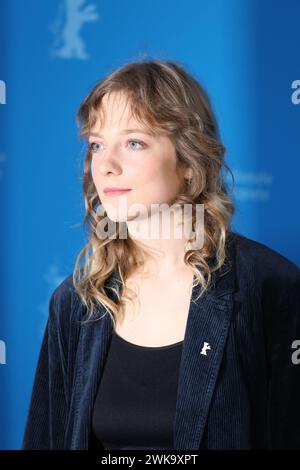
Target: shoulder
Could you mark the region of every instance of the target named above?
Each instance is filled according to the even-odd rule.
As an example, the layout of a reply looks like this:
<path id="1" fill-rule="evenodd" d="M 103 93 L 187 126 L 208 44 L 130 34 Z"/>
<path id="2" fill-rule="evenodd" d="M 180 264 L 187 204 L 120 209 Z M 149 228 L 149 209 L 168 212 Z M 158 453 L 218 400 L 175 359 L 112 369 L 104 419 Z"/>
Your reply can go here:
<path id="1" fill-rule="evenodd" d="M 65 330 L 69 328 L 73 322 L 75 322 L 81 318 L 83 307 L 82 303 L 73 283 L 73 274 L 69 274 L 66 278 L 64 278 L 52 292 L 49 304 L 49 321 L 61 330 Z"/>
<path id="2" fill-rule="evenodd" d="M 300 268 L 294 262 L 270 247 L 258 241 L 249 238 L 237 232 L 230 232 L 230 237 L 232 240 L 235 250 L 235 257 L 236 271 L 239 277 L 244 276 L 251 279 L 255 285 L 259 284 L 265 287 L 280 288 L 285 290 L 296 289 L 298 288 L 300 293 Z"/>
<path id="3" fill-rule="evenodd" d="M 74 297 L 75 293 L 75 288 L 73 284 L 73 278 L 71 273 L 64 279 L 58 285 L 52 292 L 50 301 L 53 303 L 54 308 L 66 308 L 70 306 L 72 302 L 72 298 Z"/>

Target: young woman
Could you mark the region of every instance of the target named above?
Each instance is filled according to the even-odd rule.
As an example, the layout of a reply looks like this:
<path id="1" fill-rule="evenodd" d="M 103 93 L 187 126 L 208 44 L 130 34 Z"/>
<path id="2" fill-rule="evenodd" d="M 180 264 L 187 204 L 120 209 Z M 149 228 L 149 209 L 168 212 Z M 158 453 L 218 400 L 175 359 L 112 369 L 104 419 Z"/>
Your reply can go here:
<path id="1" fill-rule="evenodd" d="M 89 142 L 84 167 L 83 188 L 89 237 L 88 243 L 79 254 L 74 270 L 55 290 L 50 299 L 48 319 L 36 371 L 22 449 L 215 449 L 300 448 L 300 270 L 295 264 L 270 248 L 235 232 L 231 225 L 234 206 L 224 180 L 223 169 L 228 169 L 224 159 L 225 148 L 220 141 L 217 124 L 207 95 L 199 83 L 179 63 L 155 60 L 127 64 L 97 83 L 81 104 L 78 113 L 81 135 Z"/>

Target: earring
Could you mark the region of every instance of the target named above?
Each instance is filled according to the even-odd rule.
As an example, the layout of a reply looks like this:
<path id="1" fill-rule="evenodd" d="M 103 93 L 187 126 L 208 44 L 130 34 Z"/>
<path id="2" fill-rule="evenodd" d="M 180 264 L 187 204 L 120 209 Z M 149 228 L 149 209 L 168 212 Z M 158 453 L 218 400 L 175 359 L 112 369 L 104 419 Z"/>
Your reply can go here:
<path id="1" fill-rule="evenodd" d="M 192 178 L 190 178 L 187 180 L 189 187 L 192 183 Z"/>

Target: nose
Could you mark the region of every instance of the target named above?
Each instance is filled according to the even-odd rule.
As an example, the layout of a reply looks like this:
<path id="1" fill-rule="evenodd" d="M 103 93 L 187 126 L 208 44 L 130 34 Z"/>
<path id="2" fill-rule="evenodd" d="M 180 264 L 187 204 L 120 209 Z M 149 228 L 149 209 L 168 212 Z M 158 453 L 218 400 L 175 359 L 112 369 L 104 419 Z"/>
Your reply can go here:
<path id="1" fill-rule="evenodd" d="M 117 174 L 117 175 L 123 172 L 120 164 L 120 160 L 117 155 L 117 153 L 112 150 L 108 150 L 104 152 L 103 153 L 98 160 L 97 157 L 94 162 L 95 167 L 96 171 L 100 173 L 101 175 L 105 176 L 110 173 Z"/>

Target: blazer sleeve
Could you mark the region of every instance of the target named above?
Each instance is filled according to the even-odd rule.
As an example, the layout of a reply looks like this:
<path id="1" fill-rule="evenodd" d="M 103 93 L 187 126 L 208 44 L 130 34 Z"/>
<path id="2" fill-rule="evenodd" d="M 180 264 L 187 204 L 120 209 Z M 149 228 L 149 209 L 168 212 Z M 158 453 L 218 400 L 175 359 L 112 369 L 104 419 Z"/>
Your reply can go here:
<path id="1" fill-rule="evenodd" d="M 279 307 L 274 304 L 270 317 L 270 327 L 271 335 L 269 339 L 269 370 L 268 393 L 268 432 L 270 449 L 300 449 L 300 269 L 295 265 L 291 264 L 281 291 Z"/>
<path id="2" fill-rule="evenodd" d="M 67 404 L 66 395 L 66 352 L 64 347 L 59 319 L 59 307 L 57 299 L 57 293 L 55 290 L 50 298 L 49 307 L 49 313 L 44 333 L 34 377 L 33 385 L 22 444 L 22 449 L 25 450 L 63 449 L 64 433 L 64 429 L 66 421 Z"/>

